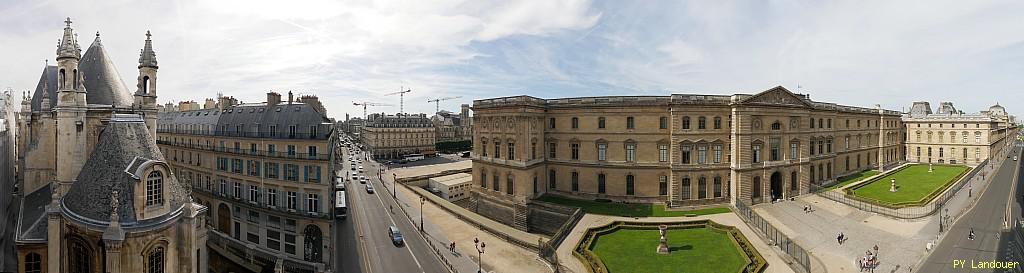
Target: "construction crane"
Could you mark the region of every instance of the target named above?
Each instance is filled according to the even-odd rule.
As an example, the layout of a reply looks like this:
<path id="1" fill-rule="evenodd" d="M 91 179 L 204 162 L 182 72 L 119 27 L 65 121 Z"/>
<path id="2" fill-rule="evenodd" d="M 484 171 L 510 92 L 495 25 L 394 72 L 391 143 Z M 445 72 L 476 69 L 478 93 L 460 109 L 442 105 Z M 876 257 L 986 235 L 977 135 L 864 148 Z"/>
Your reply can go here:
<path id="1" fill-rule="evenodd" d="M 411 88 L 406 90 L 400 91 L 392 93 L 384 94 L 384 96 L 386 96 L 398 94 L 400 95 L 400 109 L 399 113 L 404 113 L 404 93 L 408 93 L 411 92 Z M 404 87 L 403 86 L 400 90 L 404 89 Z"/>
<path id="2" fill-rule="evenodd" d="M 367 117 L 367 107 L 370 106 L 392 106 L 394 105 L 380 103 L 370 102 L 365 102 L 365 101 L 361 103 L 356 102 L 352 102 L 354 106 L 363 106 L 363 118 L 364 122 L 366 121 Z"/>
<path id="3" fill-rule="evenodd" d="M 449 97 L 439 98 L 428 100 L 428 102 L 434 102 L 435 104 L 435 113 L 439 112 L 439 103 L 442 101 L 450 100 L 460 98 L 463 96 L 456 96 L 454 97 Z"/>

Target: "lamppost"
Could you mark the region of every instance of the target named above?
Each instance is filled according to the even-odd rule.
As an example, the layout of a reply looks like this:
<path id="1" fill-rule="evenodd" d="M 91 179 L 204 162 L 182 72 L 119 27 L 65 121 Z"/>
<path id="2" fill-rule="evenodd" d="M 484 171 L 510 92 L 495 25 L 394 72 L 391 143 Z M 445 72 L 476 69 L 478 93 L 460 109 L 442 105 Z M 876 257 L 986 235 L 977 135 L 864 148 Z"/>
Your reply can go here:
<path id="1" fill-rule="evenodd" d="M 393 198 L 396 198 L 397 192 L 397 174 L 393 173 Z"/>
<path id="2" fill-rule="evenodd" d="M 943 212 L 942 214 L 942 209 L 940 206 L 939 211 L 939 233 L 942 233 L 944 230 L 943 221 L 944 223 Z"/>
<path id="3" fill-rule="evenodd" d="M 477 252 L 478 250 L 478 260 L 479 264 L 478 269 L 478 273 L 483 273 L 482 268 L 482 254 L 484 253 L 485 249 L 485 243 L 480 241 L 478 238 L 474 238 L 474 247 L 475 245 Z"/>
<path id="4" fill-rule="evenodd" d="M 423 206 L 425 202 L 425 198 L 421 196 L 420 201 L 420 221 L 420 231 L 423 232 Z"/>

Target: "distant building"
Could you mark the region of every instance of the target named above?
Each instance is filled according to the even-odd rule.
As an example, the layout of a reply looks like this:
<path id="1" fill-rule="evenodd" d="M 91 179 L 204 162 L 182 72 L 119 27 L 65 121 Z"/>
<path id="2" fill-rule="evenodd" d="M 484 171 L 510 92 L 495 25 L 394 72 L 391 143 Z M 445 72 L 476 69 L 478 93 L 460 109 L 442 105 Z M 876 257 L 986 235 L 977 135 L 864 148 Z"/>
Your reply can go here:
<path id="1" fill-rule="evenodd" d="M 1005 148 L 1008 136 L 1014 135 L 1017 129 L 1012 117 L 1008 115 L 1003 107 L 998 104 L 991 106 L 988 110 L 975 113 L 966 113 L 955 108 L 952 102 L 940 102 L 937 112 L 933 113 L 929 102 L 913 102 L 910 113 L 906 114 L 902 119 L 906 127 L 907 160 L 911 162 L 928 163 L 938 163 L 976 165 L 999 153 Z"/>
<path id="2" fill-rule="evenodd" d="M 424 154 L 429 155 L 436 154 L 435 147 L 435 128 L 425 114 L 406 114 L 386 115 L 381 112 L 369 115 L 365 125 L 361 127 L 360 138 L 365 150 L 376 159 L 392 159 L 401 158 L 409 154 Z"/>
<path id="3" fill-rule="evenodd" d="M 443 110 L 437 113 L 430 119 L 435 128 L 435 142 L 450 142 L 472 140 L 472 130 L 471 119 L 468 112 L 470 108 L 468 104 L 462 104 L 462 111 L 458 114 L 453 113 Z"/>
<path id="4" fill-rule="evenodd" d="M 158 123 L 157 142 L 177 175 L 191 187 L 197 202 L 212 208 L 211 248 L 216 254 L 211 260 L 211 264 L 227 264 L 231 261 L 246 260 L 261 268 L 263 272 L 272 272 L 281 257 L 288 272 L 321 272 L 331 264 L 330 250 L 332 218 L 332 146 L 336 138 L 333 123 L 326 117 L 314 96 L 307 96 L 304 103 L 296 101 L 290 93 L 287 101 L 282 101 L 280 93 L 269 92 L 266 102 L 241 104 L 234 98 L 221 96 L 216 106 L 208 109 L 160 113 Z M 231 250 L 240 247 L 252 257 L 244 257 Z"/>

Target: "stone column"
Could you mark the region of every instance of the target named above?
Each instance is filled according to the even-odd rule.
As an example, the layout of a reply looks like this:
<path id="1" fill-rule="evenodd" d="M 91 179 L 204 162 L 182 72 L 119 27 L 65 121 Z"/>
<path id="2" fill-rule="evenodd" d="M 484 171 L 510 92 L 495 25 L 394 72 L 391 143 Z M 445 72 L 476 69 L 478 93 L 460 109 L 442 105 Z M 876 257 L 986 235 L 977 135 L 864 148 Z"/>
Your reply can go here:
<path id="1" fill-rule="evenodd" d="M 122 241 L 118 240 L 104 240 L 106 248 L 106 258 L 105 262 L 106 268 L 106 273 L 122 273 L 120 259 L 121 255 Z"/>
<path id="2" fill-rule="evenodd" d="M 47 219 L 48 223 L 47 232 L 48 239 L 47 244 L 47 268 L 49 273 L 58 273 L 62 272 L 61 263 L 61 249 L 63 249 L 62 236 L 62 219 L 60 213 L 60 205 L 59 200 L 60 196 L 57 192 L 57 182 L 52 182 L 50 186 L 52 191 L 51 202 L 47 207 Z"/>

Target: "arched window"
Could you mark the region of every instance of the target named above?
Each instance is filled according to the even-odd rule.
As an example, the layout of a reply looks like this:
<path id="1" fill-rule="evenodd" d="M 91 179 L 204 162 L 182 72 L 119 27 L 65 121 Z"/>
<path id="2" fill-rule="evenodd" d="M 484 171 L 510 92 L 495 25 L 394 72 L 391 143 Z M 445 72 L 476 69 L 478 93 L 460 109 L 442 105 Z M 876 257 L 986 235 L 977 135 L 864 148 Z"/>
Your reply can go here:
<path id="1" fill-rule="evenodd" d="M 685 129 L 690 129 L 690 117 L 686 116 L 684 116 L 682 120 L 682 129 L 687 130 Z"/>
<path id="2" fill-rule="evenodd" d="M 30 253 L 25 256 L 24 267 L 24 273 L 42 273 L 41 258 L 40 254 L 34 253 Z"/>
<path id="3" fill-rule="evenodd" d="M 795 171 L 791 172 L 790 190 L 792 191 L 796 191 L 797 189 L 798 177 L 796 172 Z"/>
<path id="4" fill-rule="evenodd" d="M 88 247 L 80 240 L 71 240 L 71 241 L 68 265 L 71 273 L 92 273 L 92 256 Z"/>
<path id="5" fill-rule="evenodd" d="M 78 78 L 78 73 L 77 69 L 74 69 L 73 72 L 73 81 L 72 79 L 74 86 L 73 84 L 72 89 L 77 89 L 78 85 L 79 85 Z"/>
<path id="6" fill-rule="evenodd" d="M 698 199 L 706 199 L 707 197 L 707 191 L 706 178 L 704 177 L 699 177 L 698 180 Z"/>
<path id="7" fill-rule="evenodd" d="M 148 176 L 146 180 L 146 206 L 159 205 L 163 205 L 164 201 L 163 196 L 163 186 L 162 188 L 163 177 L 162 173 L 158 171 L 152 171 Z"/>
<path id="8" fill-rule="evenodd" d="M 63 89 L 66 85 L 66 74 L 64 69 L 60 69 L 59 71 L 58 78 L 58 87 L 59 89 Z"/>
<path id="9" fill-rule="evenodd" d="M 142 83 L 140 84 L 142 84 L 141 88 L 143 92 L 142 93 L 148 95 L 150 91 L 149 90 L 149 82 L 150 78 L 147 76 L 143 76 Z"/>
<path id="10" fill-rule="evenodd" d="M 718 198 L 722 197 L 722 178 L 717 176 L 715 176 L 713 181 L 713 185 L 714 197 Z"/>
<path id="11" fill-rule="evenodd" d="M 304 251 L 304 260 L 311 262 L 321 262 L 322 258 L 321 252 L 322 248 L 322 233 L 319 227 L 314 225 L 308 225 L 304 230 L 304 245 L 303 243 Z"/>
<path id="12" fill-rule="evenodd" d="M 164 271 L 165 249 L 161 246 L 156 248 L 148 254 L 147 259 L 147 273 L 163 273 Z"/>

